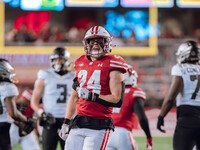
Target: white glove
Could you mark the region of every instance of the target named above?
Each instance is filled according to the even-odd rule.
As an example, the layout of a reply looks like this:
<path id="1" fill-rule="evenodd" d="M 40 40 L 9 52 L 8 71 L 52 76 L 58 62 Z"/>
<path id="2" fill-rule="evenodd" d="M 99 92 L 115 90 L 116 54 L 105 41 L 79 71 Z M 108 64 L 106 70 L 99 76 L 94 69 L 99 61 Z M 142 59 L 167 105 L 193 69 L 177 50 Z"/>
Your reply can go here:
<path id="1" fill-rule="evenodd" d="M 90 91 L 85 88 L 77 88 L 77 90 L 79 98 L 88 99 Z"/>
<path id="2" fill-rule="evenodd" d="M 67 124 L 63 124 L 59 132 L 59 134 L 60 138 L 64 140 L 64 142 L 67 138 L 69 133 L 69 125 Z"/>

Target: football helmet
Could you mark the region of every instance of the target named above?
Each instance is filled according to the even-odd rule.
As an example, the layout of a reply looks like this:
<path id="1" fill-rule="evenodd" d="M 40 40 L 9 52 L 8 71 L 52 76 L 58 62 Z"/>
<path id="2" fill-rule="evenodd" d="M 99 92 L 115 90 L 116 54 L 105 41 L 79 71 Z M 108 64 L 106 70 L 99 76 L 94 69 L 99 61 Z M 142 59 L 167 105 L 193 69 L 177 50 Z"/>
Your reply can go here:
<path id="1" fill-rule="evenodd" d="M 183 43 L 179 46 L 179 47 L 176 54 L 178 63 L 188 63 L 186 62 L 194 63 L 199 61 L 199 49 L 198 44 L 194 41 L 187 41 Z"/>
<path id="2" fill-rule="evenodd" d="M 101 26 L 95 26 L 93 27 L 92 27 L 87 31 L 83 40 L 84 48 L 86 55 L 91 55 L 89 56 L 95 57 L 97 58 L 102 56 L 106 54 L 106 53 L 110 53 L 112 48 L 112 37 L 108 31 L 104 28 Z M 91 47 L 92 48 L 94 44 L 94 42 L 92 45 L 90 41 L 93 39 L 103 39 L 101 43 L 97 42 L 101 47 L 103 49 L 101 49 L 97 51 L 92 51 Z"/>
<path id="3" fill-rule="evenodd" d="M 18 81 L 17 79 L 14 79 L 14 76 L 17 74 L 10 73 L 14 71 L 14 68 L 7 60 L 3 59 L 0 58 L 0 80 L 3 81 L 15 83 L 19 82 Z"/>
<path id="4" fill-rule="evenodd" d="M 54 49 L 50 57 L 51 65 L 51 66 L 55 72 L 57 72 L 64 71 L 66 67 L 67 68 L 70 64 L 71 60 L 70 52 L 64 48 L 62 47 L 58 47 Z M 63 62 L 58 63 L 53 61 L 53 60 L 57 58 L 64 58 L 65 61 Z"/>
<path id="5" fill-rule="evenodd" d="M 128 65 L 128 69 L 126 73 L 125 74 L 125 85 L 130 85 L 134 87 L 137 87 L 137 83 L 138 75 L 136 71 L 135 71 L 131 65 Z"/>

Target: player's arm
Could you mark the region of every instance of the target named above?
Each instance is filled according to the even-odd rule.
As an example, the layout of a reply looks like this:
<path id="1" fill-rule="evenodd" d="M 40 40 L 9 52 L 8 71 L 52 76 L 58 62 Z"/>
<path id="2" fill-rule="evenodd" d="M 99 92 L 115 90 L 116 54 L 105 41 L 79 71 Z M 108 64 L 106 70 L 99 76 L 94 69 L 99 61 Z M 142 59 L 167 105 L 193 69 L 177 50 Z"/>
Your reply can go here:
<path id="1" fill-rule="evenodd" d="M 100 98 L 108 102 L 113 103 L 118 103 L 120 101 L 122 93 L 122 82 L 124 79 L 124 74 L 122 72 L 118 71 L 111 71 L 110 74 L 110 79 L 109 84 L 111 92 L 111 94 L 109 95 L 99 95 L 99 99 Z"/>
<path id="2" fill-rule="evenodd" d="M 31 106 L 34 111 L 37 112 L 37 113 L 40 117 L 41 115 L 43 112 L 43 111 L 40 107 L 40 99 L 41 99 L 43 94 L 44 88 L 45 85 L 44 80 L 40 79 L 39 78 L 36 82 L 33 92 L 31 99 Z"/>
<path id="3" fill-rule="evenodd" d="M 162 105 L 161 110 L 160 116 L 165 117 L 166 115 L 170 110 L 173 106 L 175 102 L 176 98 L 178 94 L 181 90 L 183 86 L 183 82 L 182 77 L 177 76 L 173 76 L 171 85 L 170 86 L 169 91 L 167 95 L 164 99 L 164 101 Z"/>
<path id="4" fill-rule="evenodd" d="M 181 90 L 183 87 L 183 81 L 182 77 L 178 76 L 173 76 L 172 81 L 170 86 L 169 91 L 164 99 L 164 101 L 162 105 L 160 114 L 158 118 L 157 128 L 162 132 L 166 132 L 160 127 L 164 125 L 164 120 L 163 120 L 164 118 L 173 106 L 175 102 L 176 98 L 178 94 Z"/>
<path id="5" fill-rule="evenodd" d="M 78 94 L 77 93 L 73 88 L 71 94 L 71 95 L 69 100 L 67 104 L 65 116 L 65 119 L 67 119 L 71 120 L 72 118 L 75 114 L 76 110 L 76 106 L 79 98 L 78 99 Z"/>
<path id="6" fill-rule="evenodd" d="M 27 117 L 24 116 L 21 112 L 17 110 L 15 99 L 17 97 L 13 96 L 11 97 L 6 97 L 5 100 L 5 105 L 9 115 L 15 120 L 26 122 L 27 121 Z"/>
<path id="7" fill-rule="evenodd" d="M 147 138 L 151 138 L 151 134 L 150 132 L 149 125 L 147 117 L 145 113 L 144 106 L 144 100 L 141 98 L 135 98 L 134 103 L 134 107 L 133 105 L 134 109 L 133 107 L 135 113 L 136 113 L 139 119 L 140 124 L 145 133 L 147 137 Z"/>
<path id="8" fill-rule="evenodd" d="M 59 134 L 60 138 L 61 138 L 65 141 L 67 139 L 70 129 L 69 125 L 71 120 L 75 114 L 76 112 L 76 107 L 79 97 L 78 99 L 78 94 L 73 88 L 71 94 L 71 95 L 69 100 L 67 104 L 65 116 L 65 118 L 62 126 L 61 129 L 58 134 Z"/>

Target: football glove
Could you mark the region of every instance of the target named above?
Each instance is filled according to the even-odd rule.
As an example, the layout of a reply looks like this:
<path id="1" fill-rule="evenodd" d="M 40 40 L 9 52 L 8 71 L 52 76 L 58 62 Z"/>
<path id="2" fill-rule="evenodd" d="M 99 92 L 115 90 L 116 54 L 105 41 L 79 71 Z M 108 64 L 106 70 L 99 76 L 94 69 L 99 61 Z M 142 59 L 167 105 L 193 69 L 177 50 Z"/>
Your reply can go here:
<path id="1" fill-rule="evenodd" d="M 158 116 L 157 129 L 164 133 L 167 132 L 163 129 L 161 129 L 161 126 L 164 126 L 164 118 L 162 116 Z"/>
<path id="2" fill-rule="evenodd" d="M 41 115 L 40 119 L 39 120 L 39 125 L 42 126 L 49 128 L 54 124 L 56 123 L 56 119 L 54 118 L 52 114 L 43 112 Z"/>
<path id="3" fill-rule="evenodd" d="M 32 119 L 34 118 L 28 117 L 27 120 L 27 122 L 22 122 L 20 121 L 18 125 L 19 129 L 19 135 L 20 137 L 25 136 L 32 132 L 36 126 L 36 120 Z"/>
<path id="4" fill-rule="evenodd" d="M 59 132 L 60 133 L 58 133 L 60 138 L 65 141 L 67 139 L 69 132 L 69 125 L 64 123 L 63 124 Z"/>
<path id="5" fill-rule="evenodd" d="M 148 150 L 152 150 L 153 144 L 152 138 L 147 138 L 146 144 L 147 142 L 146 146 Z"/>
<path id="6" fill-rule="evenodd" d="M 95 93 L 90 92 L 90 91 L 85 88 L 77 88 L 78 96 L 80 98 L 87 99 L 89 101 L 94 101 L 94 102 L 98 99 L 99 95 Z"/>

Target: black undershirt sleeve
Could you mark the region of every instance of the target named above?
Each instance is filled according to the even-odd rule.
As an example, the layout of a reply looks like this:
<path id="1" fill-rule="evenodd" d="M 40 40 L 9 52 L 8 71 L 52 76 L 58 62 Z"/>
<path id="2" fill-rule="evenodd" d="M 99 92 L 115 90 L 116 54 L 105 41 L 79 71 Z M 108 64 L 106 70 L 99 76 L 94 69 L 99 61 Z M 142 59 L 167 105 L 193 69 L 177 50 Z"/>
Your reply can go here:
<path id="1" fill-rule="evenodd" d="M 140 124 L 145 133 L 147 137 L 147 138 L 151 138 L 151 134 L 150 132 L 148 120 L 145 113 L 144 106 L 144 100 L 141 98 L 135 98 L 134 101 L 134 105 L 133 107 L 134 111 L 137 115 L 139 119 Z"/>

